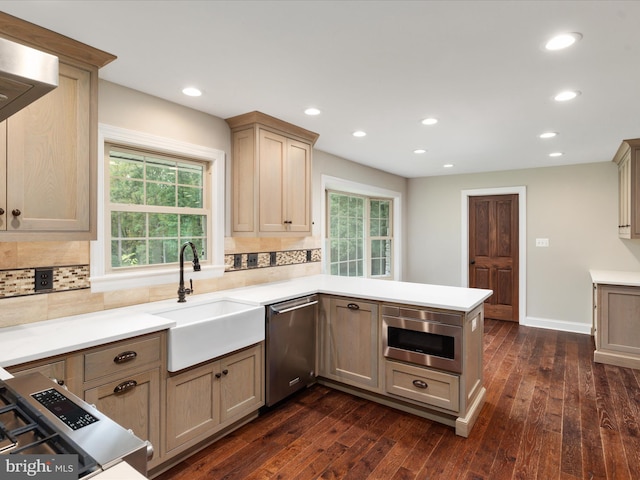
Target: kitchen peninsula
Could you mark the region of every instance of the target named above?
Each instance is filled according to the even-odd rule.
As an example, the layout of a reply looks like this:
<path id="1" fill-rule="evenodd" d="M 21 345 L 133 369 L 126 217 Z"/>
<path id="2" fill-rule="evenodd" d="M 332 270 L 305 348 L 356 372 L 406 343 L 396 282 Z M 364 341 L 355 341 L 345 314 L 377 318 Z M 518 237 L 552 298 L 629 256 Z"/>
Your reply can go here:
<path id="1" fill-rule="evenodd" d="M 203 305 L 222 298 L 262 306 L 310 294 L 318 294 L 320 299 L 317 327 L 317 381 L 326 385 L 452 426 L 458 435 L 467 437 L 481 410 L 485 396 L 482 371 L 483 303 L 493 292 L 487 290 L 319 275 L 285 281 L 190 296 L 185 306 Z M 109 359 L 118 354 L 121 343 L 135 344 L 141 364 L 138 370 L 130 369 L 152 392 L 148 400 L 160 403 L 147 411 L 156 419 L 149 419 L 149 429 L 141 433 L 121 419 L 115 419 L 144 439 L 151 439 L 157 454 L 150 465 L 152 473 L 205 444 L 256 417 L 264 401 L 264 367 L 257 374 L 262 391 L 253 395 L 249 410 L 245 409 L 212 435 L 185 443 L 184 448 L 172 448 L 167 423 L 171 416 L 168 390 L 173 374 L 167 371 L 166 332 L 177 324 L 154 313 L 178 306 L 173 299 L 0 329 L 0 365 L 12 373 L 36 369 L 48 374 L 60 366 L 59 373 L 73 392 L 88 400 L 99 397 L 100 384 L 111 385 L 107 380 L 114 376 Z M 384 344 L 391 344 L 384 326 L 395 317 L 413 318 L 421 314 L 424 321 L 439 323 L 441 318 L 460 332 L 455 336 L 455 360 L 459 367 L 426 366 L 399 359 L 385 353 Z M 248 347 L 259 365 L 264 365 L 260 357 L 261 342 Z"/>

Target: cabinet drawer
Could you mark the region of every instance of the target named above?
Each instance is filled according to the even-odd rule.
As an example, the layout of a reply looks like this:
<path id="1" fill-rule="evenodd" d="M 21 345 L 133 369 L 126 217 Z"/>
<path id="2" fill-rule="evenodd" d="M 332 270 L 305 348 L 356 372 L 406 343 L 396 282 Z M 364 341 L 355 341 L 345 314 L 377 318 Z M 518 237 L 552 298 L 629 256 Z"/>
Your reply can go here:
<path id="1" fill-rule="evenodd" d="M 386 361 L 386 392 L 416 401 L 439 407 L 455 412 L 459 412 L 459 380 L 458 376 L 414 366 Z"/>
<path id="2" fill-rule="evenodd" d="M 155 337 L 142 338 L 132 341 L 125 341 L 97 351 L 93 351 L 84 355 L 84 380 L 86 382 L 115 373 L 125 371 L 142 366 L 148 365 L 160 361 L 162 348 L 160 335 Z"/>

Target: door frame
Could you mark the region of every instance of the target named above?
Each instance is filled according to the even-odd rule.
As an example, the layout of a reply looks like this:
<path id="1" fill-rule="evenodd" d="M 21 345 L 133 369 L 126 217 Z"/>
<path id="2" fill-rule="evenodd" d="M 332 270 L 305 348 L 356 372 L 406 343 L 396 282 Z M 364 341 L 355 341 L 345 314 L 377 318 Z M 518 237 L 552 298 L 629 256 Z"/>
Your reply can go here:
<path id="1" fill-rule="evenodd" d="M 526 186 L 515 186 L 513 187 L 502 187 L 492 188 L 470 189 L 461 191 L 461 283 L 462 287 L 468 287 L 469 283 L 469 258 L 468 254 L 469 244 L 469 208 L 468 210 L 469 197 L 474 196 L 480 196 L 514 194 L 518 194 L 518 211 L 519 217 L 518 221 L 519 251 L 518 261 L 519 275 L 519 290 L 518 294 L 519 300 L 519 324 L 526 324 L 526 207 Z"/>

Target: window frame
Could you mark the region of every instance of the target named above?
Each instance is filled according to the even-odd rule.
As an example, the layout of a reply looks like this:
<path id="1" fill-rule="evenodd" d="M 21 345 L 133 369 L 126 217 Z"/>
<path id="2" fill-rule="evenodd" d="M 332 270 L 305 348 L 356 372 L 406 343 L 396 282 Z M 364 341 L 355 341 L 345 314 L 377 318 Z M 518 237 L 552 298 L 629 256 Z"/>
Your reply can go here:
<path id="1" fill-rule="evenodd" d="M 329 251 L 330 247 L 328 235 L 328 214 L 327 191 L 333 191 L 378 199 L 387 199 L 392 200 L 393 206 L 391 214 L 392 222 L 392 247 L 391 258 L 392 264 L 390 277 L 369 276 L 368 278 L 390 280 L 401 280 L 403 267 L 401 254 L 403 241 L 402 236 L 402 210 L 403 200 L 400 192 L 323 174 L 321 178 L 321 189 L 322 195 L 321 212 L 322 258 L 322 273 L 330 275 Z M 367 265 L 366 270 L 370 272 L 370 265 Z"/>
<path id="2" fill-rule="evenodd" d="M 106 252 L 107 260 L 111 255 L 111 243 L 114 239 L 110 219 L 113 212 L 150 214 L 157 213 L 181 215 L 202 215 L 206 217 L 206 226 L 211 223 L 211 201 L 209 193 L 212 187 L 211 182 L 210 163 L 201 160 L 175 155 L 169 155 L 146 149 L 134 148 L 110 142 L 105 143 L 105 165 L 105 180 L 104 184 L 105 192 L 103 209 L 105 213 L 105 237 L 109 239 Z M 137 204 L 131 204 L 115 203 L 111 201 L 110 194 L 111 190 L 109 168 L 106 160 L 110 158 L 109 150 L 114 150 L 129 154 L 145 157 L 145 165 L 148 161 L 147 157 L 162 161 L 177 162 L 183 164 L 196 165 L 202 168 L 202 206 L 198 208 L 188 207 L 155 205 L 147 203 L 145 194 L 145 203 Z M 176 261 L 163 263 L 147 263 L 137 266 L 122 266 L 114 267 L 111 260 L 105 263 L 107 273 L 112 273 L 164 267 L 178 264 L 178 249 L 175 253 Z M 205 247 L 206 259 L 200 258 L 201 264 L 205 265 L 209 263 L 209 252 L 211 247 L 210 234 L 211 229 L 207 226 Z M 158 182 L 144 178 L 139 180 L 143 186 Z M 139 238 L 148 242 L 153 239 L 148 235 Z"/>
<path id="3" fill-rule="evenodd" d="M 390 240 L 392 245 L 394 244 L 393 231 L 393 227 L 394 223 L 393 218 L 393 198 L 388 197 L 376 196 L 340 191 L 328 188 L 325 192 L 325 203 L 330 204 L 329 198 L 331 194 L 338 195 L 350 198 L 360 198 L 363 202 L 363 214 L 362 218 L 363 222 L 363 247 L 362 245 L 363 255 L 362 259 L 363 263 L 362 271 L 363 275 L 359 278 L 382 279 L 392 279 L 395 261 L 393 247 L 389 259 L 390 267 L 390 271 L 388 275 L 374 275 L 372 272 L 373 251 L 372 244 L 374 240 Z M 385 236 L 371 236 L 371 205 L 372 201 L 379 201 L 390 202 L 392 207 L 389 212 L 389 223 L 390 225 L 389 234 Z M 330 228 L 327 231 L 326 241 L 329 243 L 327 263 L 327 268 L 331 275 L 331 259 Z M 330 226 L 330 210 L 328 207 L 326 222 Z"/>
<path id="4" fill-rule="evenodd" d="M 109 143 L 173 156 L 184 157 L 206 162 L 210 164 L 209 170 L 211 178 L 207 201 L 210 209 L 210 222 L 208 226 L 209 258 L 202 266 L 202 271 L 193 273 L 193 280 L 219 277 L 224 274 L 224 239 L 225 227 L 224 223 L 225 201 L 225 152 L 220 150 L 145 133 L 99 123 L 98 133 L 97 186 L 98 205 L 97 222 L 97 240 L 91 242 L 90 257 L 90 280 L 92 292 L 101 292 L 175 283 L 179 282 L 179 270 L 175 264 L 167 265 L 153 265 L 113 272 L 109 271 L 110 257 L 107 253 L 107 246 L 110 252 L 110 239 L 106 238 L 106 221 L 105 196 L 105 145 Z"/>

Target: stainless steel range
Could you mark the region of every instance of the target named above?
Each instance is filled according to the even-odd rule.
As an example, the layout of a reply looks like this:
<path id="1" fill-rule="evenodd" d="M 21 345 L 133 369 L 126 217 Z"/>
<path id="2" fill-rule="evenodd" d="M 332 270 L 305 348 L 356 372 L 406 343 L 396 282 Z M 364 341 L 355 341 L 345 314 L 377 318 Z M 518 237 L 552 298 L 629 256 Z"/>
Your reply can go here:
<path id="1" fill-rule="evenodd" d="M 0 381 L 0 454 L 18 455 L 23 454 L 37 454 L 48 455 L 65 454 L 78 455 L 78 478 L 89 478 L 124 460 L 146 477 L 147 461 L 154 451 L 149 443 L 142 440 L 67 390 L 40 373 L 34 373 Z"/>

